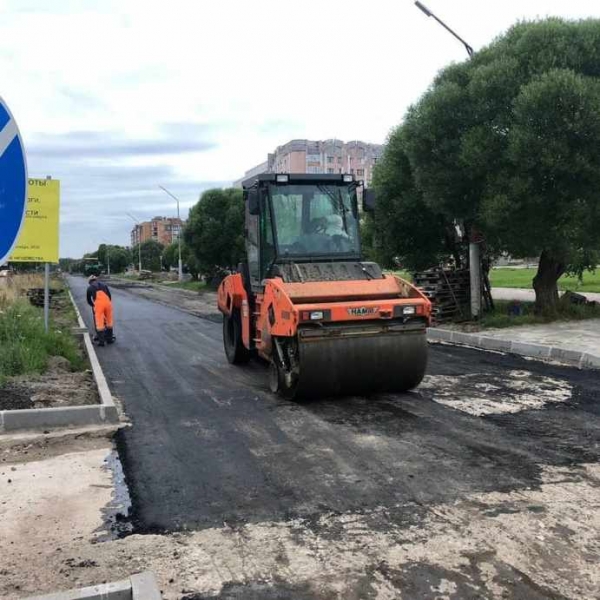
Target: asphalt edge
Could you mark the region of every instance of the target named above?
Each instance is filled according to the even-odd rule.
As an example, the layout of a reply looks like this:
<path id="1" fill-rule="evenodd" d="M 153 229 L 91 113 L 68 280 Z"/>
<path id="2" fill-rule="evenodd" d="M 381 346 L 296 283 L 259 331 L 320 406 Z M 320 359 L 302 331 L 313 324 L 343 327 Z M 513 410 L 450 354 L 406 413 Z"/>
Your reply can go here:
<path id="1" fill-rule="evenodd" d="M 23 600 L 161 600 L 162 597 L 154 575 L 151 570 L 131 576 L 125 580 L 97 585 L 68 591 L 28 597 Z"/>
<path id="2" fill-rule="evenodd" d="M 84 344 L 100 399 L 100 404 L 77 406 L 14 410 L 8 410 L 0 411 L 0 434 L 24 430 L 65 427 L 115 424 L 120 422 L 119 414 L 102 369 L 98 360 L 91 338 L 70 290 L 67 285 L 68 295 L 76 313 L 79 327 L 74 333 L 83 336 Z"/>
<path id="3" fill-rule="evenodd" d="M 600 369 L 600 356 L 584 352 L 570 350 L 554 346 L 521 342 L 482 335 L 478 333 L 470 333 L 438 328 L 428 328 L 427 335 L 429 341 L 442 342 L 473 347 L 481 349 L 503 352 L 544 360 L 552 360 L 580 368 Z"/>

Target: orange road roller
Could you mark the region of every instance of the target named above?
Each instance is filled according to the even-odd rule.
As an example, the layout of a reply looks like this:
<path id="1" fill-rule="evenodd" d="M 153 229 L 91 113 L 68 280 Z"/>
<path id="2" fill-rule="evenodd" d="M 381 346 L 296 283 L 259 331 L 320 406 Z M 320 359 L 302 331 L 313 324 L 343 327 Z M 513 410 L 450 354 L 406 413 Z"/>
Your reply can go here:
<path id="1" fill-rule="evenodd" d="M 362 261 L 359 231 L 359 194 L 364 211 L 374 211 L 375 195 L 351 174 L 274 174 L 266 173 L 243 182 L 247 260 L 221 282 L 218 292 L 218 307 L 223 316 L 223 336 L 225 353 L 230 364 L 242 364 L 255 355 L 269 362 L 269 389 L 288 399 L 304 399 L 343 394 L 349 395 L 407 391 L 417 386 L 423 378 L 427 364 L 426 328 L 430 323 L 431 304 L 425 295 L 407 281 L 383 272 L 376 263 Z"/>

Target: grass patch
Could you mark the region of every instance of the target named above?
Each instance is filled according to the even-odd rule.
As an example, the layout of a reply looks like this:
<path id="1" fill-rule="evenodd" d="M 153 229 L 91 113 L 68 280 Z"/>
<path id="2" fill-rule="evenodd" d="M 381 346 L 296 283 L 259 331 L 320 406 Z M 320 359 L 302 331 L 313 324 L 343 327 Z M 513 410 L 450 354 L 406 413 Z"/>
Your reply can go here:
<path id="1" fill-rule="evenodd" d="M 389 270 L 391 271 L 384 270 L 384 273 L 391 275 L 394 275 L 403 279 L 409 282 L 412 282 L 412 276 L 408 271 L 398 270 Z"/>
<path id="2" fill-rule="evenodd" d="M 569 303 L 560 303 L 557 310 L 539 315 L 534 314 L 534 302 L 518 302 L 521 309 L 521 314 L 517 315 L 510 314 L 510 307 L 516 304 L 511 301 L 495 301 L 495 311 L 483 315 L 479 323 L 482 329 L 512 327 L 517 326 L 543 324 L 558 321 L 581 320 L 587 319 L 600 318 L 600 305 L 577 305 Z"/>
<path id="3" fill-rule="evenodd" d="M 20 296 L 18 287 L 14 286 L 11 290 L 0 290 L 0 385 L 9 377 L 38 373 L 42 373 L 47 369 L 48 361 L 51 356 L 61 356 L 68 360 L 73 370 L 83 370 L 86 365 L 77 342 L 70 332 L 68 326 L 62 327 L 52 322 L 49 333 L 44 331 L 43 311 L 33 306 Z"/>
<path id="4" fill-rule="evenodd" d="M 492 287 L 517 288 L 532 289 L 532 281 L 536 274 L 537 269 L 533 268 L 524 268 L 520 269 L 512 268 L 493 268 L 490 273 L 490 279 Z M 559 289 L 563 291 L 569 290 L 579 292 L 600 292 L 600 270 L 593 272 L 585 272 L 581 283 L 577 277 L 565 276 L 561 277 L 558 282 Z"/>
<path id="5" fill-rule="evenodd" d="M 182 281 L 184 282 L 164 283 L 165 286 L 181 289 L 200 292 L 205 291 L 210 288 L 207 283 L 202 281 Z"/>

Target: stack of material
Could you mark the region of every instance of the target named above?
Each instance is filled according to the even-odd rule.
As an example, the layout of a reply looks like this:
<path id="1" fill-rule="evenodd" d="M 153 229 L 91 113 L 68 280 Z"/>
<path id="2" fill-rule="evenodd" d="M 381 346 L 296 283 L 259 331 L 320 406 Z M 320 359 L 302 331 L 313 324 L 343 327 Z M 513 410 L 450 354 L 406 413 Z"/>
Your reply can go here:
<path id="1" fill-rule="evenodd" d="M 470 283 L 468 270 L 446 270 L 439 268 L 416 273 L 413 276 L 413 283 L 432 301 L 432 325 L 437 325 L 445 322 L 465 320 L 470 318 Z"/>
<path id="2" fill-rule="evenodd" d="M 31 304 L 38 307 L 44 307 L 44 288 L 32 288 L 27 291 L 27 296 Z M 49 291 L 49 296 L 50 306 L 54 305 L 53 304 L 53 299 L 55 295 L 62 292 L 62 290 L 57 290 L 50 288 Z"/>

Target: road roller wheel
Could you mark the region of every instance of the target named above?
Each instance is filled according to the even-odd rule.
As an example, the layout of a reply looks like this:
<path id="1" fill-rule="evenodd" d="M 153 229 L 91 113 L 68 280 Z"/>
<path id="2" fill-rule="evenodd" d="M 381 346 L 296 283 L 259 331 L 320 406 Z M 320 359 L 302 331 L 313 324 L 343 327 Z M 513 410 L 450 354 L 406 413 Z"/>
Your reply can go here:
<path id="1" fill-rule="evenodd" d="M 242 339 L 242 334 L 241 319 L 239 311 L 233 310 L 230 316 L 223 315 L 223 336 L 224 348 L 227 359 L 230 364 L 242 364 L 247 362 L 250 357 L 250 351 L 244 345 Z"/>
<path id="2" fill-rule="evenodd" d="M 268 375 L 269 379 L 269 388 L 271 392 L 275 394 L 279 392 L 279 370 L 275 362 L 272 360 L 269 364 L 269 371 Z"/>
<path id="3" fill-rule="evenodd" d="M 292 400 L 296 399 L 296 392 L 298 387 L 297 382 L 292 378 L 291 374 L 286 372 L 276 364 L 275 360 L 272 360 L 269 365 L 269 387 L 272 393 L 276 393 L 287 400 Z"/>

